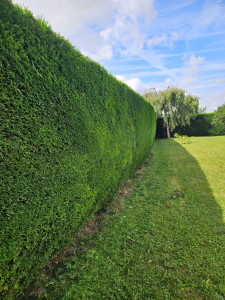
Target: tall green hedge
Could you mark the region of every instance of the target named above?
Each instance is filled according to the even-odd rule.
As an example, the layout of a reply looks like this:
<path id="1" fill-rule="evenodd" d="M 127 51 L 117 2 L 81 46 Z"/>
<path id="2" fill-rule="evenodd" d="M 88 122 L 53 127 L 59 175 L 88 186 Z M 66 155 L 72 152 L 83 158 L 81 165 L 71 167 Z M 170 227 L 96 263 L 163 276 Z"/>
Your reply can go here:
<path id="1" fill-rule="evenodd" d="M 0 204 L 0 216 L 1 220 L 0 231 L 0 289 L 2 294 L 13 293 L 17 295 L 27 286 L 40 268 L 44 266 L 48 259 L 68 243 L 90 214 L 98 209 L 99 204 L 112 198 L 126 179 L 143 163 L 149 153 L 155 137 L 156 117 L 152 106 L 139 95 L 124 84 L 118 81 L 98 64 L 85 57 L 63 38 L 53 32 L 46 22 L 34 18 L 30 12 L 12 4 L 11 0 L 0 0 L 0 112 Z"/>

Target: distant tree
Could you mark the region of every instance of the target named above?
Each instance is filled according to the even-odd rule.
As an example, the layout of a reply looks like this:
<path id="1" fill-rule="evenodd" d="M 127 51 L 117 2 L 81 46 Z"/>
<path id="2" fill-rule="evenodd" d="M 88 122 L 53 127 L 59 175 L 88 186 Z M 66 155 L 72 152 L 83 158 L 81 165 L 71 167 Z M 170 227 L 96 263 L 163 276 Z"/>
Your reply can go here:
<path id="1" fill-rule="evenodd" d="M 163 117 L 167 130 L 167 137 L 170 138 L 170 134 L 174 129 L 177 125 L 183 126 L 190 123 L 190 119 L 194 116 L 199 112 L 199 98 L 195 96 L 191 95 L 186 96 L 184 90 L 173 87 L 167 89 L 163 91 L 155 92 L 154 93 L 146 91 L 143 96 L 154 106 L 156 112 L 158 117 Z"/>
<path id="2" fill-rule="evenodd" d="M 212 122 L 213 126 L 213 130 L 212 128 L 211 132 L 214 135 L 225 135 L 225 104 L 221 105 L 223 106 L 218 107 L 214 114 Z"/>

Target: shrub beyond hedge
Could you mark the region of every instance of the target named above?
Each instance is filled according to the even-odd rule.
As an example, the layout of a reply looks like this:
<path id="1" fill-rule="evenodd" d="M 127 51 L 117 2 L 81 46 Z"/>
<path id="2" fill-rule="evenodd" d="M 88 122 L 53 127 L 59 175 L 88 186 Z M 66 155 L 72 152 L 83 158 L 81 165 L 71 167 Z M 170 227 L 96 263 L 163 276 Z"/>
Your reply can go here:
<path id="1" fill-rule="evenodd" d="M 0 0 L 0 69 L 1 108 L 0 125 L 1 129 L 0 162 L 1 202 L 0 215 L 1 219 L 0 234 L 1 253 L 0 258 L 1 279 L 0 284 L 3 294 L 9 293 L 19 294 L 24 287 L 28 286 L 38 270 L 46 263 L 50 256 L 61 250 L 71 239 L 91 213 L 97 210 L 100 203 L 107 201 L 114 196 L 123 182 L 144 162 L 150 151 L 155 135 L 156 119 L 153 107 L 140 96 L 124 84 L 118 81 L 101 66 L 80 54 L 69 42 L 53 32 L 44 21 L 35 19 L 30 12 L 12 4 L 10 0 Z"/>
<path id="2" fill-rule="evenodd" d="M 205 114 L 200 114 L 195 117 L 195 118 L 191 120 L 189 126 L 188 124 L 184 126 L 177 126 L 174 130 L 172 134 L 172 137 L 176 132 L 180 135 L 195 136 L 205 136 L 216 135 L 215 130 L 214 131 L 212 130 L 216 127 L 212 124 L 214 113 L 203 113 Z M 157 123 L 156 138 L 167 138 L 166 129 L 166 128 L 163 122 L 163 118 L 157 118 Z"/>
<path id="3" fill-rule="evenodd" d="M 212 135 L 211 131 L 213 127 L 212 122 L 214 113 L 203 113 L 205 114 L 200 114 L 195 117 L 197 118 L 192 119 L 190 123 L 190 125 L 180 126 L 176 127 L 174 131 L 175 134 L 175 132 L 181 135 L 194 136 L 208 136 Z"/>

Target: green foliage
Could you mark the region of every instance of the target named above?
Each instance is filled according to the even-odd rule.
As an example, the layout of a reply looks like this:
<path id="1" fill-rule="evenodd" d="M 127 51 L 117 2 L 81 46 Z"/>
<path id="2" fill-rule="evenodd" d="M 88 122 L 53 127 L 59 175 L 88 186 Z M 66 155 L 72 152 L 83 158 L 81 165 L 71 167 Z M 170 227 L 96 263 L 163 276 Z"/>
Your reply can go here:
<path id="1" fill-rule="evenodd" d="M 179 139 L 177 140 L 184 144 L 187 144 L 191 142 L 192 137 L 188 137 L 187 135 L 180 135 L 177 133 L 175 133 L 174 136 L 174 138 Z"/>
<path id="2" fill-rule="evenodd" d="M 147 93 L 143 95 L 154 107 L 156 111 L 158 117 L 162 117 L 167 128 L 167 136 L 170 137 L 170 133 L 174 130 L 176 126 L 183 126 L 186 124 L 190 124 L 190 119 L 198 113 L 199 109 L 199 99 L 195 96 L 189 95 L 185 96 L 185 91 L 181 89 L 175 88 L 169 88 L 163 91 L 159 91 L 159 93 Z"/>
<path id="3" fill-rule="evenodd" d="M 215 111 L 212 122 L 213 127 L 210 132 L 211 132 L 212 135 L 225 135 L 225 104 L 221 105 L 223 106 L 217 107 L 219 108 Z"/>
<path id="4" fill-rule="evenodd" d="M 124 84 L 119 82 L 98 64 L 85 57 L 67 41 L 55 34 L 44 20 L 35 20 L 30 12 L 12 4 L 10 0 L 0 0 L 0 87 L 1 97 L 0 134 L 1 138 L 0 151 L 0 171 L 1 199 L 0 216 L 1 220 L 0 233 L 0 285 L 1 293 L 18 295 L 30 282 L 51 256 L 61 250 L 71 239 L 91 213 L 97 210 L 100 204 L 111 199 L 125 180 L 143 163 L 149 153 L 154 140 L 156 121 L 153 107 L 143 98 Z"/>
<path id="5" fill-rule="evenodd" d="M 156 92 L 148 92 L 148 89 L 143 95 L 143 97 L 149 101 L 153 106 L 156 112 L 158 118 L 161 117 L 162 117 L 162 98 L 160 98 L 162 91 Z"/>
<path id="6" fill-rule="evenodd" d="M 194 118 L 190 120 L 190 124 L 186 124 L 185 126 L 176 126 L 173 132 L 174 136 L 177 132 L 179 135 L 196 136 L 202 136 L 219 135 L 215 129 L 216 127 L 213 123 L 213 119 L 214 113 L 203 113 L 205 114 L 200 114 L 198 115 Z M 156 138 L 165 138 L 166 136 L 166 128 L 163 122 L 163 118 L 157 118 L 157 123 Z"/>
<path id="7" fill-rule="evenodd" d="M 196 137 L 191 144 L 181 144 L 172 139 L 157 140 L 154 145 L 153 154 L 142 169 L 133 179 L 126 184 L 126 193 L 119 195 L 107 209 L 105 214 L 98 218 L 100 232 L 81 237 L 78 244 L 71 245 L 67 255 L 63 256 L 60 261 L 46 269 L 48 276 L 41 284 L 39 299 L 134 299 L 138 300 L 147 299 L 214 299 L 225 299 L 225 274 L 224 270 L 225 252 L 225 242 L 224 235 L 225 231 L 224 216 L 225 210 L 224 179 L 225 165 L 221 163 L 225 155 L 225 137 Z"/>
<path id="8" fill-rule="evenodd" d="M 174 129 L 174 133 L 177 133 L 181 135 L 196 136 L 207 136 L 212 135 L 211 131 L 213 127 L 212 121 L 213 119 L 214 113 L 207 113 L 205 114 L 200 114 L 195 117 L 196 118 L 191 119 L 190 124 L 188 124 L 184 126 L 178 126 Z"/>

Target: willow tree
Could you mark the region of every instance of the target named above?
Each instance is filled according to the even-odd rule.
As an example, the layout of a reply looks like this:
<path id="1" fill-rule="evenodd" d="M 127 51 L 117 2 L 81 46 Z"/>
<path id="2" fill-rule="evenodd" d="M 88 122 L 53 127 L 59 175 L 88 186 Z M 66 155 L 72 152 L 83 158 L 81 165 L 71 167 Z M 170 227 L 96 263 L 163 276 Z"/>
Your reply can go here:
<path id="1" fill-rule="evenodd" d="M 194 117 L 199 111 L 199 101 L 198 97 L 191 95 L 185 95 L 185 91 L 181 89 L 175 88 L 168 88 L 167 90 L 151 93 L 153 92 L 145 92 L 143 96 L 153 105 L 156 111 L 158 117 L 163 117 L 164 122 L 166 126 L 167 132 L 167 136 L 169 139 L 171 134 L 177 125 L 183 126 L 190 123 L 190 119 Z"/>

